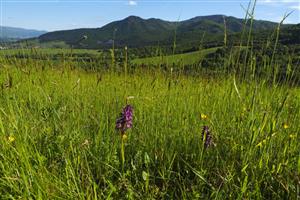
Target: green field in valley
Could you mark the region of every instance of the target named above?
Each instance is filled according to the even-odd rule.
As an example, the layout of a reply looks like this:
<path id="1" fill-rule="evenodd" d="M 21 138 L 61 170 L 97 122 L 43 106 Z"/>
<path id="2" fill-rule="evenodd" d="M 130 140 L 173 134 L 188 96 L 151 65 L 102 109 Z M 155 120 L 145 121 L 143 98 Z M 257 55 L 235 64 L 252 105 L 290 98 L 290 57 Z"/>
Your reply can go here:
<path id="1" fill-rule="evenodd" d="M 136 59 L 132 61 L 133 64 L 137 64 L 154 65 L 158 66 L 162 64 L 171 65 L 174 63 L 174 64 L 179 65 L 181 64 L 186 65 L 191 65 L 199 63 L 206 55 L 212 53 L 216 52 L 216 50 L 220 48 L 216 47 L 214 48 L 212 48 L 201 50 L 188 53 L 179 54 L 171 55 L 164 55 L 155 57 L 141 58 Z"/>

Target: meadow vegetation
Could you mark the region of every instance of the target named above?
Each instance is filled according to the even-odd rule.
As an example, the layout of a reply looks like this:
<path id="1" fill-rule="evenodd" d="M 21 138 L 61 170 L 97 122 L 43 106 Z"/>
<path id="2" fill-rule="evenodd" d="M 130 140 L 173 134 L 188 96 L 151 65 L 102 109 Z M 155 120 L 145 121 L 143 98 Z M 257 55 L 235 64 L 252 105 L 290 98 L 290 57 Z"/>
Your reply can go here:
<path id="1" fill-rule="evenodd" d="M 106 51 L 75 49 L 32 49 L 0 50 L 0 199 L 219 199 L 300 199 L 300 123 L 299 54 L 278 54 L 279 25 L 273 42 L 261 43 L 261 50 L 258 55 L 251 41 L 251 27 L 249 36 L 242 38 L 240 45 L 226 46 L 226 38 L 223 46 L 200 50 L 195 52 L 176 55 L 174 46 L 173 55 L 163 56 L 158 53 L 153 53 L 151 58 L 135 58 L 127 48 Z M 130 109 L 130 122 L 126 121 L 125 110 Z"/>
<path id="2" fill-rule="evenodd" d="M 94 72 L 72 67 L 74 62 L 58 62 L 55 66 L 42 62 L 44 66 L 36 65 L 37 60 L 16 59 L 13 64 L 2 58 L 0 81 L 2 85 L 0 101 L 1 166 L 0 191 L 2 199 L 26 198 L 43 199 L 47 198 L 62 199 L 133 198 L 139 199 L 150 198 L 184 199 L 205 198 L 289 198 L 294 199 L 299 197 L 299 179 L 300 165 L 299 148 L 300 92 L 298 87 L 291 87 L 286 84 L 271 84 L 267 81 L 239 81 L 232 75 L 216 78 L 205 76 L 196 77 L 146 68 L 128 68 L 126 73 L 114 70 L 99 70 Z M 132 105 L 134 110 L 133 128 L 126 133 L 125 144 L 125 160 L 123 165 L 120 153 L 122 139 L 119 132 L 115 130 L 116 120 L 126 103 Z M 203 126 L 209 126 L 213 139 L 214 146 L 205 148 L 201 132 Z"/>

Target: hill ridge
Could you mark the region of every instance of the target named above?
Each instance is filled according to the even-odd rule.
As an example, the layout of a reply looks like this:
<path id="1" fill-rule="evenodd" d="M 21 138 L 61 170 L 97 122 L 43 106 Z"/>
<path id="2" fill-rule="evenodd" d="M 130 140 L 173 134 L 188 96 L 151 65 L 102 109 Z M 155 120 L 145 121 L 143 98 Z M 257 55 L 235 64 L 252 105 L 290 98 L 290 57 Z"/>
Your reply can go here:
<path id="1" fill-rule="evenodd" d="M 120 20 L 112 22 L 98 28 L 84 28 L 51 32 L 42 35 L 38 38 L 41 42 L 62 41 L 75 47 L 80 48 L 95 48 L 111 47 L 113 39 L 117 47 L 121 47 L 126 45 L 130 47 L 137 47 L 160 44 L 163 45 L 169 45 L 173 43 L 176 29 L 176 37 L 178 43 L 191 43 L 198 42 L 200 37 L 205 33 L 210 36 L 208 40 L 214 40 L 224 34 L 224 18 L 225 20 L 228 34 L 237 33 L 243 29 L 244 25 L 244 19 L 237 18 L 232 16 L 228 16 L 220 14 L 215 15 L 197 16 L 189 19 L 176 22 L 163 20 L 158 18 L 152 18 L 144 19 L 138 16 L 132 15 Z M 268 30 L 276 27 L 278 23 L 262 20 L 254 20 L 253 27 L 254 31 Z M 86 40 L 82 41 L 81 38 L 85 36 Z"/>

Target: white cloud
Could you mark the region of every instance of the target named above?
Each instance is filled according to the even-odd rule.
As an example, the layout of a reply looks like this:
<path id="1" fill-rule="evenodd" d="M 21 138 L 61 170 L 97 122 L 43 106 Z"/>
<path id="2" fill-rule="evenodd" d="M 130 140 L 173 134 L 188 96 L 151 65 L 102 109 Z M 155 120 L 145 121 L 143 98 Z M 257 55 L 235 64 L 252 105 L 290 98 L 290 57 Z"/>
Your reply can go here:
<path id="1" fill-rule="evenodd" d="M 300 10 L 300 5 L 295 5 L 293 6 L 288 7 L 292 9 Z"/>
<path id="2" fill-rule="evenodd" d="M 128 5 L 133 6 L 137 5 L 137 2 L 132 0 L 130 0 L 129 2 L 128 0 Z"/>
<path id="3" fill-rule="evenodd" d="M 286 4 L 291 3 L 299 3 L 299 0 L 258 0 L 259 3 L 285 3 L 283 4 L 288 3 Z"/>
<path id="4" fill-rule="evenodd" d="M 290 20 L 286 20 L 282 23 L 285 24 L 297 24 L 299 22 L 291 20 Z"/>
<path id="5" fill-rule="evenodd" d="M 284 3 L 299 3 L 299 0 L 280 0 Z"/>

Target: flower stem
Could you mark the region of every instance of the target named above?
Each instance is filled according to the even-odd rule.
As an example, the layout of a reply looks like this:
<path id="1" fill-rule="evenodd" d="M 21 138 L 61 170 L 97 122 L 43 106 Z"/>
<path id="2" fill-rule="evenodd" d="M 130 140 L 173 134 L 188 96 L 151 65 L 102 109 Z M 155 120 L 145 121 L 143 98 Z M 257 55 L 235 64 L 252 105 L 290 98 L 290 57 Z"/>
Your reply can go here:
<path id="1" fill-rule="evenodd" d="M 122 172 L 124 172 L 124 167 L 125 159 L 125 155 L 124 142 L 124 138 L 122 134 L 121 143 L 121 152 L 122 166 Z"/>

